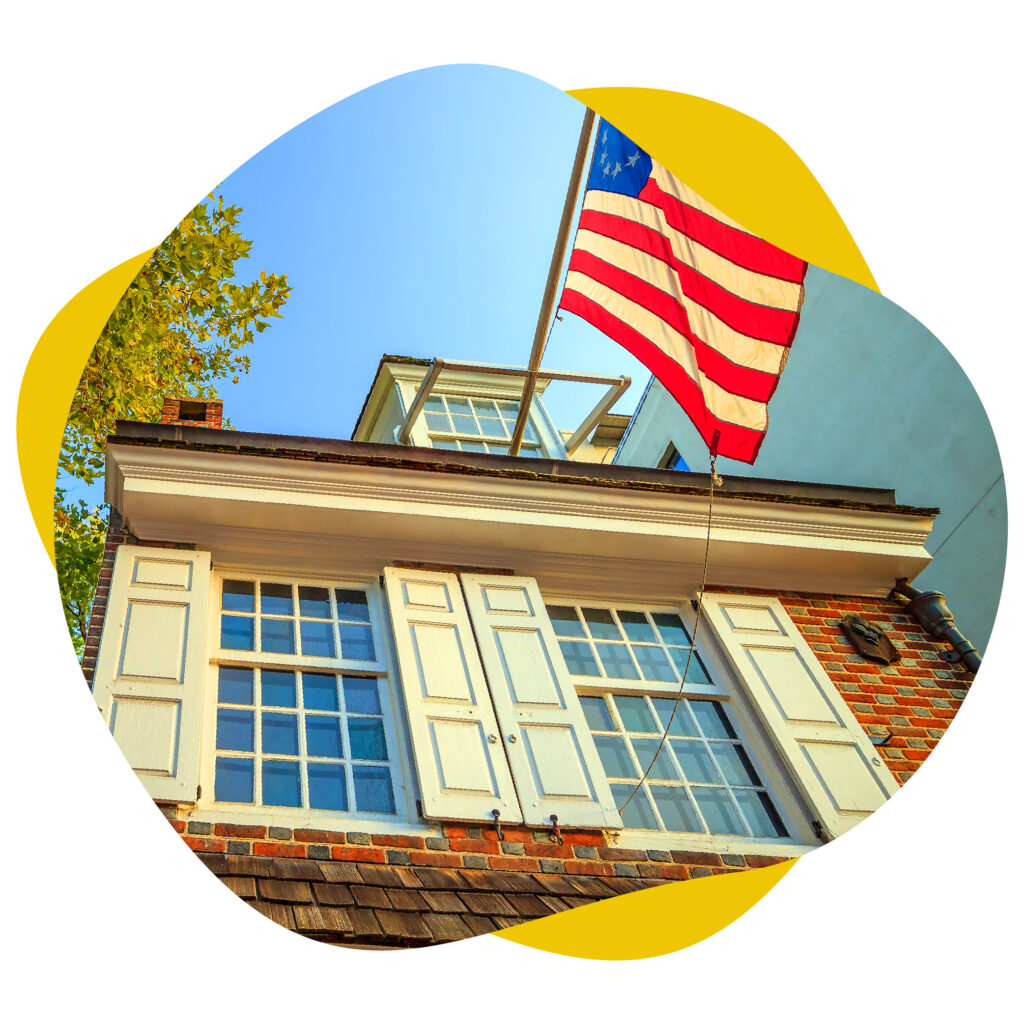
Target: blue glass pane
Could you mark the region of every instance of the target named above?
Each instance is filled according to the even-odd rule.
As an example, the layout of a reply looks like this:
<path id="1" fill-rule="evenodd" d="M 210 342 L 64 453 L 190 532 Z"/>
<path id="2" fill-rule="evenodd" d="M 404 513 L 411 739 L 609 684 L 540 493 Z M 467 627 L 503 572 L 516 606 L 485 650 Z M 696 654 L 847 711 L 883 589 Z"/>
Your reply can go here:
<path id="1" fill-rule="evenodd" d="M 388 757 L 382 719 L 372 719 L 348 718 L 348 726 L 351 757 L 355 759 L 385 761 Z"/>
<path id="2" fill-rule="evenodd" d="M 621 812 L 625 828 L 658 829 L 658 824 L 651 809 L 650 803 L 645 793 L 641 790 L 636 792 L 630 800 L 630 795 L 635 788 L 631 785 L 612 785 L 611 789 L 616 805 L 621 808 L 625 801 L 629 800 L 628 804 Z"/>
<path id="3" fill-rule="evenodd" d="M 309 804 L 311 808 L 348 811 L 347 787 L 344 766 L 339 764 L 308 764 L 307 769 Z"/>
<path id="4" fill-rule="evenodd" d="M 686 778 L 690 782 L 719 784 L 721 779 L 717 770 L 703 743 L 697 740 L 691 741 L 671 740 L 671 744 Z"/>
<path id="5" fill-rule="evenodd" d="M 687 708 L 686 700 L 677 701 L 673 699 L 659 698 L 651 698 L 659 719 L 661 729 L 669 728 L 669 735 L 677 735 L 694 736 L 699 735 Z"/>
<path id="6" fill-rule="evenodd" d="M 215 784 L 215 801 L 246 803 L 253 803 L 254 776 L 252 759 L 218 757 L 216 761 Z"/>
<path id="7" fill-rule="evenodd" d="M 585 637 L 585 631 L 574 608 L 566 606 L 547 606 L 547 611 L 556 635 L 560 637 Z"/>
<path id="8" fill-rule="evenodd" d="M 603 666 L 608 677 L 613 678 L 635 679 L 639 678 L 637 671 L 630 658 L 627 647 L 623 644 L 610 644 L 606 643 L 596 645 L 597 650 Z"/>
<path id="9" fill-rule="evenodd" d="M 754 835 L 768 837 L 786 837 L 788 834 L 776 810 L 765 793 L 748 790 L 735 791 L 734 795 L 753 831 Z"/>
<path id="10" fill-rule="evenodd" d="M 660 732 L 643 697 L 616 696 L 614 700 L 625 730 L 627 732 L 653 733 Z"/>
<path id="11" fill-rule="evenodd" d="M 458 445 L 456 442 L 443 440 L 432 439 L 432 447 L 437 449 L 454 450 L 458 450 Z"/>
<path id="12" fill-rule="evenodd" d="M 335 650 L 333 624 L 328 622 L 301 620 L 300 627 L 302 654 L 306 656 L 331 658 L 335 657 Z"/>
<path id="13" fill-rule="evenodd" d="M 678 615 L 670 613 L 653 613 L 652 616 L 665 643 L 689 646 L 691 641 L 684 625 Z"/>
<path id="14" fill-rule="evenodd" d="M 436 412 L 444 412 L 445 410 L 444 402 L 440 396 L 433 395 L 426 398 L 424 405 L 424 409 L 427 411 Z"/>
<path id="15" fill-rule="evenodd" d="M 593 731 L 617 731 L 605 701 L 602 697 L 589 697 L 583 696 L 580 700 L 589 728 Z"/>
<path id="16" fill-rule="evenodd" d="M 261 613 L 269 615 L 293 615 L 293 603 L 292 588 L 290 584 L 277 584 L 263 583 L 260 590 L 261 606 Z"/>
<path id="17" fill-rule="evenodd" d="M 327 618 L 331 617 L 329 593 L 327 588 L 299 586 L 299 600 L 300 616 L 316 618 Z"/>
<path id="18" fill-rule="evenodd" d="M 224 580 L 222 590 L 222 609 L 226 611 L 254 612 L 254 583 L 246 581 Z"/>
<path id="19" fill-rule="evenodd" d="M 220 666 L 218 680 L 218 699 L 219 703 L 253 705 L 253 670 L 249 668 L 243 668 Z"/>
<path id="20" fill-rule="evenodd" d="M 606 775 L 611 778 L 639 778 L 638 774 L 629 755 L 625 739 L 615 736 L 605 736 L 597 735 L 594 739 Z"/>
<path id="21" fill-rule="evenodd" d="M 647 778 L 653 780 L 669 780 L 678 781 L 679 773 L 672 763 L 668 750 L 667 745 L 663 745 L 657 755 L 657 759 L 649 770 Z M 647 770 L 655 756 L 660 740 L 655 738 L 645 739 L 635 738 L 631 741 L 640 764 L 641 772 Z"/>
<path id="22" fill-rule="evenodd" d="M 717 788 L 695 787 L 693 793 L 710 832 L 718 834 L 747 834 L 747 831 L 731 801 L 727 790 Z"/>
<path id="23" fill-rule="evenodd" d="M 697 832 L 705 832 L 684 788 L 651 786 L 651 792 L 666 829 L 670 831 Z"/>
<path id="24" fill-rule="evenodd" d="M 318 710 L 335 711 L 339 710 L 336 676 L 303 672 L 302 677 L 303 697 L 304 705 L 307 710 Z"/>
<path id="25" fill-rule="evenodd" d="M 643 678 L 647 680 L 662 681 L 675 681 L 676 677 L 668 660 L 661 647 L 633 646 L 633 653 L 639 665 Z"/>
<path id="26" fill-rule="evenodd" d="M 706 683 L 710 681 L 706 671 L 695 650 L 691 657 L 689 648 L 670 648 L 669 651 L 681 677 L 686 671 L 686 681 L 691 682 Z"/>
<path id="27" fill-rule="evenodd" d="M 489 418 L 481 418 L 479 421 L 481 435 L 492 437 L 505 438 L 507 435 L 504 427 L 500 420 Z"/>
<path id="28" fill-rule="evenodd" d="M 306 733 L 307 755 L 313 757 L 328 757 L 339 758 L 343 757 L 343 749 L 339 718 L 324 716 L 307 716 L 305 721 Z"/>
<path id="29" fill-rule="evenodd" d="M 239 710 L 219 708 L 217 712 L 217 729 L 216 740 L 217 750 L 254 751 L 254 712 Z"/>
<path id="30" fill-rule="evenodd" d="M 262 720 L 262 753 L 298 755 L 297 715 L 291 714 L 263 713 Z"/>
<path id="31" fill-rule="evenodd" d="M 590 645 L 585 641 L 574 641 L 560 640 L 559 645 L 566 663 L 569 673 L 573 675 L 600 676 L 600 670 L 594 657 Z"/>
<path id="32" fill-rule="evenodd" d="M 390 772 L 386 767 L 355 766 L 352 768 L 356 808 L 361 811 L 391 814 L 395 813 L 395 807 Z"/>
<path id="33" fill-rule="evenodd" d="M 375 654 L 371 628 L 367 626 L 340 624 L 339 629 L 342 651 L 342 658 L 366 661 L 375 661 Z"/>
<path id="34" fill-rule="evenodd" d="M 658 642 L 655 633 L 643 612 L 619 611 L 619 619 L 628 640 L 638 642 Z"/>
<path id="35" fill-rule="evenodd" d="M 365 592 L 358 590 L 335 589 L 335 593 L 337 608 L 337 618 L 344 620 L 350 620 L 366 622 L 370 621 L 367 596 Z"/>
<path id="36" fill-rule="evenodd" d="M 264 669 L 261 672 L 261 704 L 279 707 L 296 707 L 296 689 L 295 672 Z"/>
<path id="37" fill-rule="evenodd" d="M 262 766 L 262 802 L 266 805 L 299 807 L 301 802 L 299 771 L 300 767 L 298 762 L 263 761 Z"/>
<path id="38" fill-rule="evenodd" d="M 690 707 L 704 735 L 711 738 L 737 738 L 735 732 L 718 703 L 707 701 L 691 701 Z"/>
<path id="39" fill-rule="evenodd" d="M 261 650 L 267 652 L 291 654 L 295 653 L 294 638 L 294 622 L 289 619 L 275 619 L 261 618 Z"/>
<path id="40" fill-rule="evenodd" d="M 221 637 L 220 644 L 222 649 L 253 651 L 254 647 L 254 622 L 253 618 L 228 615 L 221 615 Z"/>
<path id="41" fill-rule="evenodd" d="M 609 610 L 584 608 L 583 614 L 592 635 L 595 639 L 602 639 L 621 640 L 622 636 Z"/>
<path id="42" fill-rule="evenodd" d="M 343 679 L 346 711 L 353 714 L 367 714 L 378 715 L 382 714 L 378 691 L 378 685 L 376 679 L 368 679 L 347 677 Z"/>
<path id="43" fill-rule="evenodd" d="M 718 742 L 709 744 L 713 754 L 718 763 L 727 783 L 737 786 L 760 786 L 761 783 L 745 751 L 737 744 Z"/>

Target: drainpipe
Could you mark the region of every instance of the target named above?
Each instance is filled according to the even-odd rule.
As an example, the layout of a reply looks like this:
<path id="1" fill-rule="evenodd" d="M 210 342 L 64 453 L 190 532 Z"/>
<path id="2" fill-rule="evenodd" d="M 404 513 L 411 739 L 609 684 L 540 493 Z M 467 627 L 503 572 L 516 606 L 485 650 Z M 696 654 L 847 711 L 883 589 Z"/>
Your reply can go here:
<path id="1" fill-rule="evenodd" d="M 973 646 L 956 627 L 953 614 L 947 606 L 945 596 L 937 591 L 922 592 L 909 584 L 907 578 L 901 578 L 896 581 L 891 594 L 899 594 L 908 599 L 907 609 L 921 626 L 931 635 L 952 645 L 955 650 L 942 652 L 942 658 L 951 663 L 962 662 L 969 671 L 976 673 L 981 664 L 981 657 Z"/>

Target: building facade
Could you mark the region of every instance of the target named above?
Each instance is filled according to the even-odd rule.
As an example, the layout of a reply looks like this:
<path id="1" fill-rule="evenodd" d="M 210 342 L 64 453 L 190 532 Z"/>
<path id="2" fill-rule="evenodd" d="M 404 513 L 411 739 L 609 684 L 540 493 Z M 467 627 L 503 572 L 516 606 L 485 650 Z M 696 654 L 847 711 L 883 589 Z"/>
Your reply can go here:
<path id="1" fill-rule="evenodd" d="M 718 488 L 701 623 L 695 612 L 707 538 L 709 477 L 609 464 L 626 421 L 606 416 L 572 454 L 544 409 L 541 383 L 527 420 L 520 457 L 509 456 L 524 375 L 487 368 L 441 372 L 416 410 L 416 397 L 431 369 L 427 361 L 384 357 L 350 441 L 220 430 L 220 406 L 168 403 L 161 424 L 119 423 L 108 444 L 106 485 L 112 520 L 83 666 L 113 736 L 140 780 L 188 845 L 242 898 L 275 921 L 311 937 L 346 945 L 411 946 L 468 937 L 640 888 L 778 863 L 840 836 L 897 791 L 939 740 L 971 681 L 889 594 L 896 579 L 920 574 L 936 509 L 901 505 L 889 489 L 734 479 Z M 897 657 L 884 664 L 858 654 L 839 621 L 854 614 L 893 643 Z"/>

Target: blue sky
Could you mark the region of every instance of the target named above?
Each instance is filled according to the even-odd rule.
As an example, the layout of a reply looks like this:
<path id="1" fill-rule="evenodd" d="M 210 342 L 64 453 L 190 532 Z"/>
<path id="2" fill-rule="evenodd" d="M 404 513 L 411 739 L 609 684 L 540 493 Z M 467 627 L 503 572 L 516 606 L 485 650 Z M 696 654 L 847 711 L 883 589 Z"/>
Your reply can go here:
<path id="1" fill-rule="evenodd" d="M 428 69 L 392 79 L 344 100 L 302 123 L 249 160 L 222 183 L 226 200 L 244 208 L 240 229 L 254 243 L 251 257 L 237 266 L 239 279 L 249 280 L 261 269 L 287 274 L 293 290 L 282 317 L 250 347 L 253 369 L 238 385 L 222 385 L 225 411 L 237 429 L 348 438 L 382 352 L 523 365 L 527 362 L 584 109 L 560 90 L 525 75 L 498 68 L 466 65 Z M 632 376 L 634 385 L 616 408 L 631 413 L 650 374 L 630 354 L 569 313 L 554 325 L 544 367 Z M 603 390 L 594 386 L 553 384 L 546 402 L 560 428 L 575 428 Z"/>

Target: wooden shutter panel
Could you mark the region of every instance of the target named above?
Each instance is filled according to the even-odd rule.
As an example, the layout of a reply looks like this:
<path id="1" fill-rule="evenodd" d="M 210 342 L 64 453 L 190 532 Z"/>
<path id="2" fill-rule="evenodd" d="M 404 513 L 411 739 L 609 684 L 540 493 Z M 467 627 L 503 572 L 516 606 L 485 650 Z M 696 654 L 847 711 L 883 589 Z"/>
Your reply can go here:
<path id="1" fill-rule="evenodd" d="M 869 815 L 899 788 L 853 713 L 777 598 L 747 595 L 704 594 L 704 613 L 817 818 L 830 835 L 838 836 Z"/>
<path id="2" fill-rule="evenodd" d="M 466 574 L 461 577 L 466 600 L 526 823 L 550 826 L 549 816 L 556 813 L 559 826 L 622 828 L 622 823 L 595 745 L 535 580 L 531 578 Z"/>
<path id="3" fill-rule="evenodd" d="M 200 729 L 207 656 L 208 612 L 211 559 L 209 553 L 124 545 L 117 550 L 94 678 L 94 696 L 117 743 L 153 799 L 190 802 L 197 798 Z"/>
<path id="4" fill-rule="evenodd" d="M 486 821 L 497 808 L 502 822 L 523 820 L 459 583 L 455 574 L 386 567 L 385 585 L 391 617 L 424 817 Z"/>

